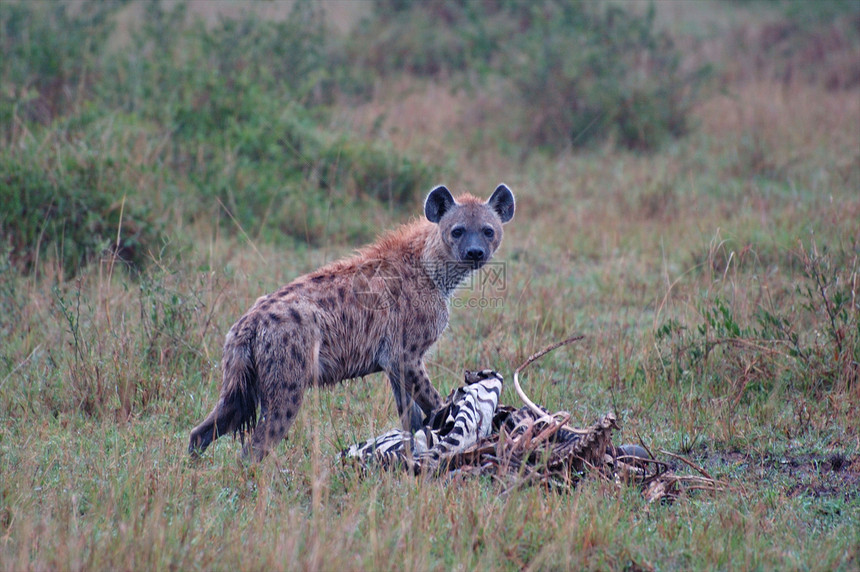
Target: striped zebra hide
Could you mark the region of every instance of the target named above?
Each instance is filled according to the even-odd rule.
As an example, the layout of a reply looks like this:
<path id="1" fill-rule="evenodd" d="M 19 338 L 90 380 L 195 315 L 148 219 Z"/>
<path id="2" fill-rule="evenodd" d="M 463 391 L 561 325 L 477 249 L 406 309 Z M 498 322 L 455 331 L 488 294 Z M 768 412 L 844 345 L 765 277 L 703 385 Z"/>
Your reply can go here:
<path id="1" fill-rule="evenodd" d="M 447 461 L 456 455 L 471 448 L 481 439 L 490 435 L 499 401 L 503 380 L 501 375 L 491 369 L 477 372 L 465 372 L 466 385 L 455 389 L 444 401 L 443 406 L 426 419 L 422 428 L 413 434 L 403 430 L 393 429 L 375 438 L 352 446 L 341 453 L 343 458 L 356 460 L 363 464 L 376 463 L 384 467 L 400 466 L 412 472 L 435 472 L 447 467 Z"/>
<path id="2" fill-rule="evenodd" d="M 402 468 L 414 473 L 436 473 L 457 469 L 481 473 L 515 473 L 539 464 L 543 473 L 548 471 L 569 481 L 574 480 L 589 466 L 603 466 L 607 452 L 612 453 L 611 431 L 617 428 L 613 414 L 604 415 L 594 426 L 584 430 L 571 429 L 548 415 L 542 416 L 525 407 L 519 409 L 498 405 L 503 382 L 502 375 L 492 370 L 465 373 L 465 385 L 453 391 L 446 399 L 442 407 L 425 420 L 424 427 L 415 433 L 394 429 L 375 438 L 352 446 L 341 453 L 343 458 L 354 460 L 363 466 L 374 464 L 389 468 Z"/>
<path id="3" fill-rule="evenodd" d="M 565 489 L 574 485 L 588 472 L 593 472 L 610 482 L 637 483 L 648 502 L 675 500 L 684 490 L 709 489 L 716 492 L 728 486 L 699 469 L 701 476 L 676 475 L 669 465 L 652 457 L 650 451 L 638 445 L 613 446 L 611 439 L 612 431 L 618 429 L 613 413 L 604 414 L 591 426 L 581 430 L 567 425 L 571 415 L 563 410 L 552 415 L 542 408 L 538 411 L 525 407 L 519 409 L 499 404 L 503 377 L 492 369 L 465 373 L 465 385 L 453 391 L 440 408 L 426 419 L 422 428 L 414 434 L 396 429 L 342 451 L 341 456 L 363 467 L 372 465 L 405 470 L 415 474 L 490 475 L 511 485 L 505 493 L 525 483 L 540 483 L 549 487 Z"/>

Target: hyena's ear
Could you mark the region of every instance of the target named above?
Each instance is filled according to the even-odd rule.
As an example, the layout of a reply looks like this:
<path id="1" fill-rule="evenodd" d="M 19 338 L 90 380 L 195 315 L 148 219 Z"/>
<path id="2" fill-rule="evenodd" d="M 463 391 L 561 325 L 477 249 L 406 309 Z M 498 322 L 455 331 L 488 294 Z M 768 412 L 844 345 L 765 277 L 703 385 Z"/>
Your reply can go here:
<path id="1" fill-rule="evenodd" d="M 438 186 L 429 193 L 425 201 L 424 210 L 426 218 L 431 222 L 438 223 L 441 219 L 456 203 L 449 190 L 444 186 Z"/>
<path id="2" fill-rule="evenodd" d="M 502 223 L 506 223 L 513 218 L 515 209 L 515 202 L 514 195 L 506 185 L 500 184 L 496 189 L 490 199 L 486 202 L 500 217 Z"/>

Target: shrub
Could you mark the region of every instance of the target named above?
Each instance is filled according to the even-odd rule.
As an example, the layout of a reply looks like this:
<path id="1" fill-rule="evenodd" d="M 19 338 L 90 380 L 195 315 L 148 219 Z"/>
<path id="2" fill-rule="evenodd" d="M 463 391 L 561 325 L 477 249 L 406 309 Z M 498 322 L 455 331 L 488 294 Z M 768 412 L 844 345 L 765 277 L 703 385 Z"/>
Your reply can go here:
<path id="1" fill-rule="evenodd" d="M 327 127 L 327 106 L 336 98 L 340 81 L 348 83 L 351 94 L 361 90 L 362 80 L 339 62 L 319 7 L 306 0 L 299 0 L 285 21 L 265 21 L 251 13 L 207 27 L 200 21 L 188 23 L 186 3 L 149 2 L 144 5 L 146 13 L 125 49 L 108 51 L 106 40 L 116 6 L 89 2 L 67 9 L 38 3 L 2 4 L 3 58 L 14 65 L 3 67 L 0 116 L 8 149 L 0 149 L 4 210 L 0 223 L 15 263 L 27 269 L 47 248 L 58 254 L 68 274 L 110 246 L 124 259 L 139 265 L 149 247 L 160 241 L 150 205 L 165 204 L 181 221 L 198 222 L 222 207 L 230 213 L 221 219 L 228 228 L 262 240 L 282 240 L 283 236 L 316 243 L 329 233 L 328 218 L 331 207 L 363 204 L 367 210 L 378 210 L 381 202 L 394 209 L 410 202 L 428 183 L 428 168 L 391 148 L 358 141 L 348 133 Z M 73 105 L 54 106 L 43 116 L 31 112 L 42 97 L 40 87 L 57 81 L 73 96 Z M 372 223 L 359 215 L 346 223 L 339 238 L 372 235 Z M 37 152 L 27 157 L 33 141 L 44 139 L 60 161 L 50 161 Z M 93 124 L 111 125 L 91 143 Z M 115 239 L 123 211 L 120 243 Z"/>
<path id="2" fill-rule="evenodd" d="M 9 256 L 14 263 L 25 270 L 31 270 L 41 254 L 56 255 L 66 273 L 72 276 L 81 265 L 105 252 L 111 252 L 124 262 L 136 267 L 144 261 L 147 249 L 157 243 L 158 229 L 143 204 L 135 200 L 133 190 L 112 158 L 93 154 L 79 158 L 67 156 L 55 161 L 42 161 L 34 156 L 22 156 L 7 152 L 0 155 L 0 201 L 4 206 L 0 213 L 0 234 L 11 250 Z"/>
<path id="3" fill-rule="evenodd" d="M 766 78 L 786 83 L 800 82 L 823 86 L 830 91 L 854 89 L 860 82 L 860 3 L 854 1 L 832 0 L 821 0 L 817 2 L 771 2 L 766 5 L 774 9 L 766 22 L 754 30 L 743 29 L 734 33 L 729 71 L 755 81 Z"/>
<path id="4" fill-rule="evenodd" d="M 530 110 L 529 137 L 535 143 L 554 146 L 567 145 L 579 146 L 610 136 L 624 147 L 650 150 L 670 138 L 683 135 L 687 128 L 687 117 L 697 84 L 704 70 L 691 77 L 682 77 L 678 70 L 680 55 L 669 36 L 655 31 L 653 6 L 642 16 L 613 5 L 605 7 L 587 3 L 551 2 L 530 9 L 530 31 L 512 49 L 506 65 L 521 101 Z"/>
<path id="5" fill-rule="evenodd" d="M 77 103 L 86 98 L 91 84 L 97 80 L 98 56 L 102 51 L 112 28 L 110 18 L 117 4 L 94 1 L 81 2 L 71 14 L 67 3 L 24 3 L 0 2 L 0 58 L 3 62 L 0 70 L 0 124 L 10 125 L 13 111 L 26 119 L 46 124 L 55 118 L 71 111 Z"/>
<path id="6" fill-rule="evenodd" d="M 321 184 L 327 187 L 342 187 L 355 198 L 373 198 L 395 208 L 409 205 L 417 189 L 423 189 L 431 183 L 431 169 L 422 162 L 399 156 L 393 149 L 360 141 L 342 138 L 326 148 L 320 155 L 316 165 L 321 177 Z"/>
<path id="7" fill-rule="evenodd" d="M 236 19 L 222 18 L 210 28 L 198 20 L 187 24 L 186 3 L 180 2 L 168 8 L 167 3 L 153 2 L 146 5 L 146 17 L 142 26 L 132 31 L 132 48 L 111 55 L 105 67 L 111 78 L 101 83 L 100 96 L 111 104 L 163 123 L 176 123 L 180 136 L 187 140 L 204 139 L 216 134 L 233 120 L 243 121 L 260 111 L 253 106 L 262 96 L 284 106 L 296 105 L 309 109 L 332 103 L 338 92 L 338 81 L 358 83 L 343 66 L 332 65 L 336 58 L 330 34 L 320 8 L 307 0 L 296 1 L 289 16 L 283 21 L 264 20 L 252 12 L 245 12 Z M 359 89 L 351 84 L 350 91 Z"/>
<path id="8" fill-rule="evenodd" d="M 687 117 L 697 89 L 707 72 L 704 68 L 684 77 L 679 71 L 679 53 L 668 35 L 655 31 L 653 7 L 641 15 L 616 5 L 550 0 L 543 2 L 467 2 L 451 0 L 405 4 L 396 0 L 377 0 L 374 20 L 356 34 L 352 48 L 354 62 L 387 73 L 396 70 L 431 76 L 454 72 L 478 71 L 480 76 L 502 77 L 510 83 L 520 106 L 525 109 L 521 122 L 528 143 L 552 148 L 583 145 L 611 137 L 624 147 L 649 150 L 669 138 L 683 135 L 687 128 Z"/>
<path id="9" fill-rule="evenodd" d="M 285 21 L 266 21 L 249 12 L 235 20 L 222 19 L 210 30 L 199 22 L 187 27 L 175 24 L 184 20 L 184 5 L 180 4 L 170 11 L 157 2 L 148 7 L 151 22 L 136 34 L 133 55 L 115 60 L 117 78 L 138 76 L 140 96 L 128 97 L 119 89 L 112 95 L 127 108 L 173 128 L 173 149 L 170 165 L 175 171 L 188 175 L 195 191 L 189 211 L 194 217 L 210 211 L 204 207 L 217 200 L 231 212 L 224 220 L 231 228 L 237 225 L 251 235 L 273 241 L 284 235 L 315 243 L 326 232 L 325 219 L 333 203 L 364 197 L 386 201 L 390 206 L 399 207 L 427 184 L 429 170 L 422 164 L 402 157 L 394 150 L 356 141 L 349 134 L 323 128 L 327 105 L 335 99 L 340 81 L 358 83 L 346 68 L 332 64 L 336 59 L 321 11 L 311 2 L 299 1 Z M 153 54 L 141 63 L 136 58 L 150 49 Z M 170 32 L 164 42 L 165 29 Z"/>
<path id="10" fill-rule="evenodd" d="M 253 236 L 275 241 L 285 236 L 312 243 L 318 243 L 329 230 L 324 224 L 332 207 L 358 206 L 361 202 L 382 203 L 395 210 L 412 205 L 412 200 L 430 184 L 430 168 L 420 161 L 409 159 L 382 145 L 359 141 L 345 134 L 335 135 L 319 128 L 316 120 L 304 108 L 293 106 L 277 110 L 277 104 L 261 96 L 253 106 L 257 111 L 243 118 L 235 117 L 221 130 L 201 140 L 195 148 L 205 153 L 191 153 L 192 148 L 182 148 L 183 162 L 189 166 L 199 207 L 189 209 L 196 214 L 206 212 L 205 205 L 217 201 L 229 209 L 231 216 L 224 220 L 232 226 L 236 223 Z M 345 223 L 346 235 L 356 238 L 366 238 L 373 235 L 372 222 L 359 217 Z"/>
<path id="11" fill-rule="evenodd" d="M 494 18 L 494 16 L 504 16 L 503 11 L 492 2 L 465 2 L 454 0 L 441 0 L 414 3 L 397 0 L 375 0 L 373 17 L 357 28 L 349 48 L 352 61 L 356 64 L 383 74 L 402 71 L 421 76 L 433 76 L 473 68 L 484 68 L 499 46 L 512 23 L 508 18 Z"/>
<path id="12" fill-rule="evenodd" d="M 698 323 L 686 325 L 674 319 L 663 322 L 656 332 L 662 367 L 672 381 L 687 372 L 694 372 L 717 384 L 730 381 L 737 402 L 750 387 L 770 391 L 777 380 L 786 388 L 816 396 L 822 391 L 856 392 L 860 371 L 860 308 L 852 292 L 860 270 L 856 244 L 849 250 L 838 253 L 821 252 L 813 243 L 808 250 L 802 245 L 793 255 L 800 271 L 794 292 L 784 293 L 787 299 L 778 304 L 761 300 L 751 307 L 743 301 L 735 305 L 718 294 L 704 295 L 697 305 Z"/>

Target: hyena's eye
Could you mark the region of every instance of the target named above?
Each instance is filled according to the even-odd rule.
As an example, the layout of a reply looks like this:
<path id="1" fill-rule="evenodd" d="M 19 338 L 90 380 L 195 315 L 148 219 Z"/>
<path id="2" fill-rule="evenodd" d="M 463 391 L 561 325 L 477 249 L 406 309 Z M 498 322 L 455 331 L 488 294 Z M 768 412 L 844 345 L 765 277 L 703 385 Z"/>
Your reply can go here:
<path id="1" fill-rule="evenodd" d="M 483 229 L 484 236 L 491 240 L 494 236 L 494 231 L 491 227 L 487 227 Z"/>
<path id="2" fill-rule="evenodd" d="M 456 239 L 460 238 L 464 233 L 464 229 L 460 227 L 456 227 L 458 228 L 454 228 L 451 232 L 451 236 Z"/>

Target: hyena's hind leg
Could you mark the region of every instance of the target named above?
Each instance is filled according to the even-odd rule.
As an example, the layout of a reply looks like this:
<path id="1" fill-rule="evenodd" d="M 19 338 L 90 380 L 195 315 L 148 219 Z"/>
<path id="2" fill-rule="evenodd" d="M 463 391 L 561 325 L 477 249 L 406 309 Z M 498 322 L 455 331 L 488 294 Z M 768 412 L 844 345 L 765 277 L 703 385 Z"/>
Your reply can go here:
<path id="1" fill-rule="evenodd" d="M 249 441 L 245 443 L 242 453 L 243 459 L 247 461 L 260 462 L 285 437 L 288 430 L 294 422 L 303 398 L 303 387 L 288 395 L 278 396 L 282 398 L 266 405 L 263 417 L 254 430 Z"/>
<path id="2" fill-rule="evenodd" d="M 263 388 L 261 404 L 261 419 L 254 430 L 249 441 L 243 446 L 242 457 L 247 461 L 259 462 L 282 440 L 295 420 L 302 402 L 305 389 L 309 383 L 308 366 L 308 359 L 299 360 L 294 357 L 299 354 L 297 350 L 292 360 L 270 360 L 266 371 L 260 371 L 260 378 Z"/>

